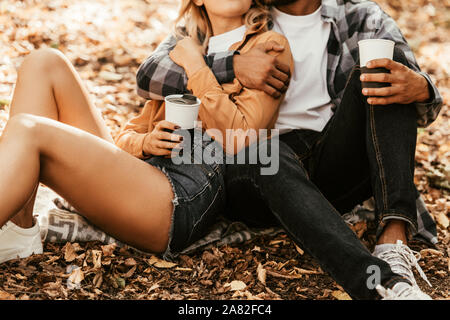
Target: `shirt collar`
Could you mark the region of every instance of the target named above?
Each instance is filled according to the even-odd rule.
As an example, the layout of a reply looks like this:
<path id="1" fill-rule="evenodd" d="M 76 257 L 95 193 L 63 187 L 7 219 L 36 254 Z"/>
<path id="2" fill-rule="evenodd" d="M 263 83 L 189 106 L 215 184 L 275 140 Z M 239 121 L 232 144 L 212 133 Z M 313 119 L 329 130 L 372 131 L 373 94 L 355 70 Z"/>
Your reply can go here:
<path id="1" fill-rule="evenodd" d="M 339 8 L 338 1 L 342 1 L 340 0 L 322 0 L 322 4 L 321 15 L 324 20 L 329 20 L 336 21 L 338 17 Z M 256 33 L 258 33 L 258 30 L 254 30 L 248 29 L 247 30 L 244 37 L 242 41 L 233 45 L 233 48 L 240 48 L 246 41 L 249 37 Z M 272 29 L 273 25 L 273 23 L 272 19 L 269 19 L 269 29 Z M 238 49 L 233 49 L 236 50 Z"/>
<path id="2" fill-rule="evenodd" d="M 247 29 L 243 38 L 241 41 L 236 43 L 232 45 L 230 49 L 233 50 L 240 50 L 240 49 L 252 35 L 259 33 L 261 31 L 255 29 L 247 28 Z"/>
<path id="3" fill-rule="evenodd" d="M 341 1 L 339 0 L 322 0 L 322 4 L 321 15 L 324 20 L 327 21 L 331 20 L 335 22 L 337 20 L 338 16 L 339 8 L 338 1 Z M 270 16 L 269 23 L 269 29 L 273 29 L 273 21 L 271 17 Z"/>

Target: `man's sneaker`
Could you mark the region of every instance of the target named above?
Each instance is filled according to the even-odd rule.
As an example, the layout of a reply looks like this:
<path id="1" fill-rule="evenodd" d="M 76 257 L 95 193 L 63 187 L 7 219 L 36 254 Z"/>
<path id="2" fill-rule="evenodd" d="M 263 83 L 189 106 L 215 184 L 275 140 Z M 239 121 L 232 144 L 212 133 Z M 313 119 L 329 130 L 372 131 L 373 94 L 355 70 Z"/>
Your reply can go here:
<path id="1" fill-rule="evenodd" d="M 397 274 L 402 276 L 408 280 L 413 286 L 418 287 L 413 273 L 412 268 L 415 267 L 420 275 L 427 283 L 431 287 L 432 285 L 428 280 L 425 274 L 419 265 L 417 260 L 420 260 L 420 253 L 412 251 L 409 247 L 403 244 L 401 240 L 398 240 L 396 244 L 385 244 L 377 245 L 373 253 L 374 256 L 387 262 L 390 266 L 392 271 Z"/>
<path id="2" fill-rule="evenodd" d="M 420 290 L 419 286 L 413 286 L 405 282 L 397 282 L 391 289 L 387 289 L 380 285 L 377 285 L 376 289 L 382 298 L 382 300 L 432 300 L 432 298 Z"/>
<path id="3" fill-rule="evenodd" d="M 24 229 L 9 221 L 4 226 L 0 228 L 0 263 L 18 258 L 24 258 L 34 254 L 39 254 L 43 253 L 43 247 L 41 239 L 39 225 L 36 219 L 33 227 Z"/>

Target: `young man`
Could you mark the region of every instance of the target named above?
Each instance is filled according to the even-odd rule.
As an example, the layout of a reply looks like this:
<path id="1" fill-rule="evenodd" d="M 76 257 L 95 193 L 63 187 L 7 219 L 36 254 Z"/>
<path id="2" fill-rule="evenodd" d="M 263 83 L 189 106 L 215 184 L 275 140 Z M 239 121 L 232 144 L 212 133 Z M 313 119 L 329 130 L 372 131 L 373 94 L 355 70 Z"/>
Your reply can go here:
<path id="1" fill-rule="evenodd" d="M 204 57 L 221 84 L 229 82 L 236 76 L 245 87 L 258 88 L 276 96 L 285 91 L 290 83 L 276 125 L 280 132 L 280 168 L 278 174 L 265 176 L 260 174 L 260 165 L 228 165 L 227 170 L 227 194 L 231 218 L 238 218 L 250 224 L 280 223 L 293 240 L 317 259 L 321 265 L 353 298 L 366 299 L 378 297 L 377 293 L 386 299 L 429 299 L 417 286 L 412 270 L 414 266 L 423 274 L 412 251 L 406 245 L 408 232 L 417 230 L 417 202 L 420 198 L 413 182 L 417 125 L 426 126 L 436 119 L 443 101 L 428 75 L 421 72 L 407 43 L 393 20 L 371 1 L 320 0 L 265 0 L 266 5 L 272 5 L 273 29 L 288 37 L 295 63 L 295 71 L 290 79 L 285 67 L 264 52 L 274 48 L 282 50 L 272 43 L 243 55 L 233 51 Z M 169 37 L 141 67 L 137 76 L 139 94 L 146 98 L 159 99 L 169 94 L 185 92 L 186 74 L 170 60 L 169 53 L 177 43 L 173 37 Z M 377 245 L 372 256 L 339 216 L 373 195 L 380 225 Z M 373 61 L 369 68 L 383 67 L 390 70 L 390 74 L 360 74 L 357 41 L 372 38 L 390 39 L 397 43 L 393 61 L 385 59 Z M 360 82 L 385 82 L 390 87 L 363 90 Z M 370 284 L 372 272 L 377 274 L 376 287 Z"/>

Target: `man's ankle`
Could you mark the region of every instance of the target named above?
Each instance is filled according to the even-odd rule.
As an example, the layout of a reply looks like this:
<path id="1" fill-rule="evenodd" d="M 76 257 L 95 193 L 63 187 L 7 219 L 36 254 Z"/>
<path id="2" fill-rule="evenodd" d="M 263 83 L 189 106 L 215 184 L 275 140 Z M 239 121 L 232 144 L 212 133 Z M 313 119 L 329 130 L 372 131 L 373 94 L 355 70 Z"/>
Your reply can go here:
<path id="1" fill-rule="evenodd" d="M 406 222 L 399 220 L 392 220 L 388 221 L 383 231 L 379 237 L 377 244 L 396 244 L 398 240 L 401 240 L 406 246 L 407 242 L 407 229 Z"/>

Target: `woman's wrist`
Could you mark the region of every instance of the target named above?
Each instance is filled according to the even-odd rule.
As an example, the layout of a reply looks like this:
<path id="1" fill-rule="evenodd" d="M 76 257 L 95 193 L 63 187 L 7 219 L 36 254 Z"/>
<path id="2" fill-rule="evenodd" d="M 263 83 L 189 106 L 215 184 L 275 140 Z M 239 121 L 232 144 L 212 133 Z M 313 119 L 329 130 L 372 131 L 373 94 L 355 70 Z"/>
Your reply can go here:
<path id="1" fill-rule="evenodd" d="M 142 156 L 145 157 L 150 157 L 151 155 L 151 153 L 146 151 L 145 149 L 146 145 L 146 140 L 149 135 L 149 133 L 148 133 L 146 134 L 145 135 L 143 140 L 142 151 Z"/>

